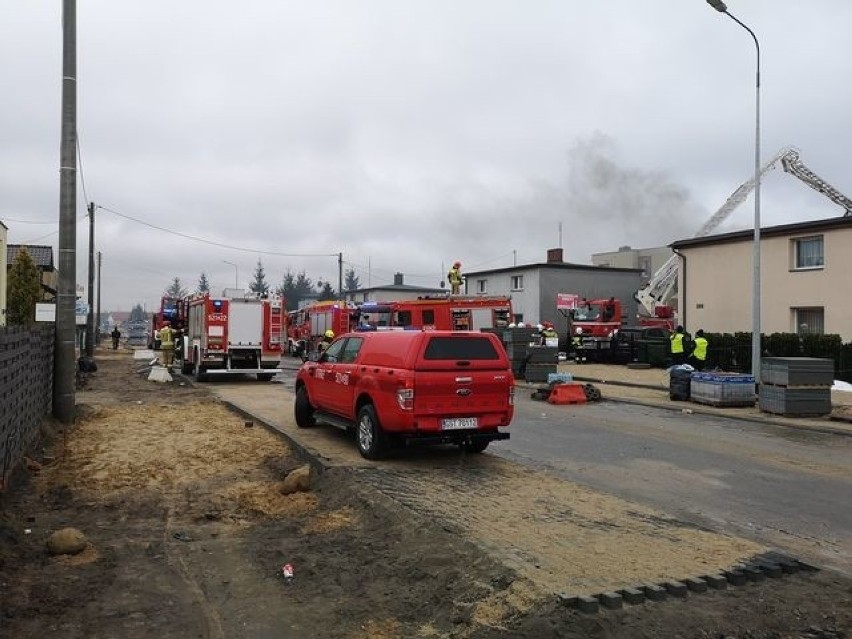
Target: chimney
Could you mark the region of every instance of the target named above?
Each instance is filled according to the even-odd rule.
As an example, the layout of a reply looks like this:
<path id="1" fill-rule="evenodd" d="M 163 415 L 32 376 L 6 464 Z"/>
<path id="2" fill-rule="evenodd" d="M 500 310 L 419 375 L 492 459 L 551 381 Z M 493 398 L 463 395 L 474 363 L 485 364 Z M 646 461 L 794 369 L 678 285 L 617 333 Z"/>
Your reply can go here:
<path id="1" fill-rule="evenodd" d="M 399 286 L 403 285 L 403 283 L 404 277 L 402 273 L 395 273 L 394 278 L 394 284 L 395 286 Z"/>
<path id="2" fill-rule="evenodd" d="M 563 263 L 563 248 L 555 248 L 553 249 L 548 249 L 547 254 L 547 263 Z"/>

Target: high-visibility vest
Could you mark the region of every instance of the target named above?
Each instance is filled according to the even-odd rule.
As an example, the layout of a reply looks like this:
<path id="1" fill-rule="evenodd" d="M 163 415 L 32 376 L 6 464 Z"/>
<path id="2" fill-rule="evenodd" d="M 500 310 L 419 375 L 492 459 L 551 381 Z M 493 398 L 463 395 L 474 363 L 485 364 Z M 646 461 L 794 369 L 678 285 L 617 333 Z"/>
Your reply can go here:
<path id="1" fill-rule="evenodd" d="M 694 340 L 695 347 L 692 354 L 696 359 L 702 361 L 706 360 L 707 354 L 708 344 L 708 340 L 703 337 L 696 337 Z"/>
<path id="2" fill-rule="evenodd" d="M 448 279 L 451 284 L 462 284 L 462 278 L 460 270 L 456 268 L 452 268 L 448 273 Z"/>
<path id="3" fill-rule="evenodd" d="M 161 343 L 161 347 L 169 347 L 173 346 L 174 336 L 174 331 L 169 327 L 165 327 L 159 330 L 158 336 Z"/>
<path id="4" fill-rule="evenodd" d="M 684 347 L 683 343 L 684 335 L 683 333 L 676 333 L 671 336 L 671 353 L 675 354 L 679 354 L 684 352 Z"/>

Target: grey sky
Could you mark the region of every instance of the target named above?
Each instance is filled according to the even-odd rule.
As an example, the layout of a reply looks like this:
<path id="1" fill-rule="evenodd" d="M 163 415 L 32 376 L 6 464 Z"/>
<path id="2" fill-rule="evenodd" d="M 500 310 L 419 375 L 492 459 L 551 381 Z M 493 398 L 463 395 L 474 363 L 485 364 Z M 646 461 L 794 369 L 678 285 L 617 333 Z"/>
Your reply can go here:
<path id="1" fill-rule="evenodd" d="M 354 267 L 362 285 L 387 283 L 400 271 L 408 284 L 437 285 L 454 258 L 470 270 L 520 263 L 543 261 L 546 249 L 558 246 L 560 221 L 565 259 L 586 264 L 593 252 L 659 245 L 690 236 L 754 170 L 754 45 L 746 32 L 701 0 L 499 1 L 250 1 L 239 3 L 205 0 L 128 2 L 78 1 L 78 125 L 87 198 L 132 218 L 245 250 L 217 248 L 162 232 L 99 210 L 96 247 L 104 253 L 103 308 L 127 310 L 136 302 L 152 307 L 175 274 L 191 289 L 205 270 L 215 290 L 234 283 L 234 262 L 245 285 L 260 255 L 270 284 L 278 284 L 285 269 L 337 283 L 337 253 L 343 251 L 345 268 Z M 729 10 L 756 31 L 762 45 L 763 159 L 787 145 L 797 145 L 807 166 L 851 196 L 849 165 L 852 59 L 845 50 L 852 9 L 848 1 L 731 0 Z M 0 6 L 0 216 L 9 228 L 9 242 L 57 244 L 62 2 L 5 0 Z M 764 226 L 841 215 L 844 211 L 777 168 L 763 183 Z M 78 282 L 85 283 L 87 240 L 84 191 L 78 187 Z M 733 214 L 723 230 L 751 227 L 754 208 L 751 199 Z"/>

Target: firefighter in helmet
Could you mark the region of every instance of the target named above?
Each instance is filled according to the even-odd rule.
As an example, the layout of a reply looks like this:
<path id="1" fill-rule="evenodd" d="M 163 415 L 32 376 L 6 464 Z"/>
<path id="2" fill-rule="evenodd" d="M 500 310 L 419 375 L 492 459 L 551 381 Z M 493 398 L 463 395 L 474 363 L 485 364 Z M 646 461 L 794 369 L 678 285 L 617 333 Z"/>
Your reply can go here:
<path id="1" fill-rule="evenodd" d="M 540 334 L 541 340 L 542 345 L 548 345 L 548 340 L 558 339 L 558 334 L 554 328 L 553 322 L 548 321 L 544 321 L 540 330 Z"/>
<path id="2" fill-rule="evenodd" d="M 323 338 L 319 344 L 319 351 L 325 351 L 334 339 L 335 335 L 333 330 L 329 329 L 324 332 Z"/>
<path id="3" fill-rule="evenodd" d="M 163 365 L 167 368 L 171 367 L 173 362 L 175 343 L 175 332 L 169 321 L 164 321 L 163 326 L 158 332 L 157 336 L 160 341 L 160 348 L 162 353 Z"/>
<path id="4" fill-rule="evenodd" d="M 451 269 L 449 270 L 447 275 L 449 283 L 451 287 L 451 294 L 456 295 L 460 293 L 460 289 L 463 282 L 463 277 L 461 273 L 461 261 L 455 261 Z"/>

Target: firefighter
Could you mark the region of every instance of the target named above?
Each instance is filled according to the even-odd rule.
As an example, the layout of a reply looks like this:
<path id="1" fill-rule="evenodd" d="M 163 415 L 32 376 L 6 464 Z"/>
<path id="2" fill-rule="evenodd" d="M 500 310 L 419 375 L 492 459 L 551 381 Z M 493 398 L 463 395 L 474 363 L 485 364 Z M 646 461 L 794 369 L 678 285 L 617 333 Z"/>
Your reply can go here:
<path id="1" fill-rule="evenodd" d="M 675 330 L 675 331 L 670 337 L 670 349 L 672 360 L 674 365 L 680 365 L 684 364 L 686 359 L 684 345 L 685 334 L 683 326 L 678 325 Z"/>
<path id="2" fill-rule="evenodd" d="M 319 344 L 319 351 L 325 351 L 334 339 L 335 335 L 332 329 L 326 330 L 320 343 Z"/>
<path id="3" fill-rule="evenodd" d="M 174 337 L 175 333 L 171 326 L 169 321 L 165 321 L 163 326 L 158 332 L 157 336 L 160 341 L 160 346 L 163 358 L 163 364 L 166 368 L 170 368 L 173 364 L 174 348 Z"/>
<path id="4" fill-rule="evenodd" d="M 451 294 L 456 295 L 460 293 L 460 288 L 463 282 L 463 277 L 461 271 L 461 267 L 462 265 L 460 261 L 455 261 L 451 269 L 449 270 L 447 275 L 449 283 L 451 287 Z"/>
<path id="5" fill-rule="evenodd" d="M 111 332 L 112 342 L 112 346 L 113 350 L 117 350 L 119 345 L 119 341 L 121 336 L 121 333 L 117 325 L 115 325 L 113 331 Z"/>
<path id="6" fill-rule="evenodd" d="M 689 363 L 698 371 L 702 371 L 706 364 L 709 342 L 705 336 L 703 330 L 699 329 L 696 333 L 695 339 L 693 341 L 694 347 L 689 359 Z"/>
<path id="7" fill-rule="evenodd" d="M 546 321 L 542 323 L 542 327 L 539 332 L 541 337 L 541 341 L 542 345 L 548 345 L 548 339 L 554 340 L 552 339 L 558 340 L 558 334 L 555 330 L 552 322 Z M 552 342 L 554 346 L 557 344 Z"/>

